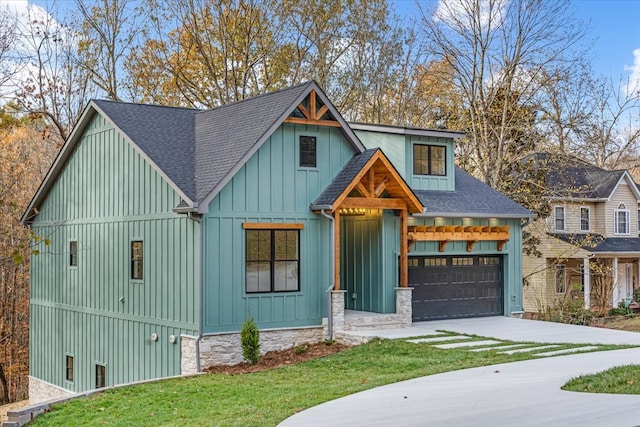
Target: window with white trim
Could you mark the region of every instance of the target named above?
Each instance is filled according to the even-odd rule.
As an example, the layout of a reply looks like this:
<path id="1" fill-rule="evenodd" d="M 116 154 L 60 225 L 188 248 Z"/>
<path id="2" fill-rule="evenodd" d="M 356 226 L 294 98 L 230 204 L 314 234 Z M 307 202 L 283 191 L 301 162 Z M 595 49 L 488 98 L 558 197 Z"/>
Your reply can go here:
<path id="1" fill-rule="evenodd" d="M 563 206 L 555 206 L 554 209 L 554 230 L 557 231 L 564 231 L 565 229 L 565 210 Z"/>
<path id="2" fill-rule="evenodd" d="M 590 209 L 587 207 L 581 207 L 580 210 L 580 230 L 585 232 L 590 231 Z"/>
<path id="3" fill-rule="evenodd" d="M 619 235 L 625 235 L 630 233 L 629 211 L 623 203 L 619 203 L 618 208 L 614 212 L 614 234 Z"/>
<path id="4" fill-rule="evenodd" d="M 554 265 L 555 279 L 555 292 L 558 294 L 564 294 L 566 291 L 566 266 L 563 264 Z"/>
<path id="5" fill-rule="evenodd" d="M 638 232 L 640 235 L 640 208 L 638 211 L 638 217 L 637 215 L 638 221 Z"/>

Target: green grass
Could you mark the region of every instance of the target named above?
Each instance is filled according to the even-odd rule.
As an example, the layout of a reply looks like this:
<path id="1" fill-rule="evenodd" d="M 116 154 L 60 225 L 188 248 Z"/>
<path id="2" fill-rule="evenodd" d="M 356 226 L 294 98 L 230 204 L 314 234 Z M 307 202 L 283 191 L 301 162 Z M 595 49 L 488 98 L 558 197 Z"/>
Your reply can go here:
<path id="1" fill-rule="evenodd" d="M 581 376 L 570 381 L 562 387 L 563 390 L 583 392 L 623 394 L 640 394 L 640 365 L 628 365 L 613 368 L 596 374 Z"/>
<path id="2" fill-rule="evenodd" d="M 535 356 L 524 353 L 510 355 L 500 354 L 496 351 L 472 352 L 462 349 L 440 350 L 428 344 L 409 343 L 403 340 L 375 340 L 328 357 L 278 369 L 241 375 L 211 374 L 167 380 L 108 390 L 90 397 L 76 399 L 54 407 L 52 412 L 39 416 L 31 425 L 38 426 L 52 425 L 77 426 L 86 425 L 141 426 L 273 426 L 299 411 L 333 399 L 367 389 L 412 378 L 461 369 L 530 359 Z M 602 346 L 601 350 L 622 347 Z"/>

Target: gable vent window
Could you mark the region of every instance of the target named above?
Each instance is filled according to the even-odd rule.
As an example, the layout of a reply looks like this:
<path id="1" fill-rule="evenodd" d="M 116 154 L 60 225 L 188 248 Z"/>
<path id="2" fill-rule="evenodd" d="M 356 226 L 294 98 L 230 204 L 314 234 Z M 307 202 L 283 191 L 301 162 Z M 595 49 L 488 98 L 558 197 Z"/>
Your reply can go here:
<path id="1" fill-rule="evenodd" d="M 131 279 L 138 280 L 143 280 L 143 241 L 131 241 Z"/>
<path id="2" fill-rule="evenodd" d="M 625 206 L 622 202 L 615 211 L 614 214 L 614 230 L 615 234 L 621 235 L 630 233 L 629 209 L 628 211 Z"/>
<path id="3" fill-rule="evenodd" d="M 312 136 L 300 136 L 300 167 L 309 167 L 316 168 L 316 137 Z"/>
<path id="4" fill-rule="evenodd" d="M 69 266 L 73 267 L 77 267 L 78 265 L 78 248 L 77 241 L 73 241 L 69 242 Z"/>

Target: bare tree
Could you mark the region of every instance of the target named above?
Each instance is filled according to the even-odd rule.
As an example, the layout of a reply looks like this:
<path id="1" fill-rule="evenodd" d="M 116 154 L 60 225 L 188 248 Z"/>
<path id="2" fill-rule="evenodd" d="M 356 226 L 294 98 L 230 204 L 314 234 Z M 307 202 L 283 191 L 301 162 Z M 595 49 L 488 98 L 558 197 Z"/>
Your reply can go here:
<path id="1" fill-rule="evenodd" d="M 21 42 L 20 57 L 23 67 L 20 73 L 15 76 L 12 82 L 18 89 L 16 99 L 24 110 L 36 117 L 42 117 L 55 131 L 54 137 L 61 143 L 66 139 L 70 130 L 75 125 L 89 98 L 91 89 L 87 73 L 74 61 L 80 36 L 69 27 L 57 21 L 48 11 L 31 6 L 18 29 Z"/>
<path id="2" fill-rule="evenodd" d="M 93 2 L 89 7 L 86 0 L 74 0 L 82 21 L 83 37 L 79 44 L 78 61 L 90 75 L 91 79 L 102 92 L 111 100 L 121 100 L 123 96 L 123 89 L 130 90 L 125 74 L 124 63 L 129 55 L 138 47 L 140 35 L 143 31 L 143 24 L 146 15 L 143 8 L 133 8 L 134 2 L 129 0 L 102 0 L 98 2 Z"/>
<path id="3" fill-rule="evenodd" d="M 512 147 L 520 142 L 514 139 L 514 135 L 521 137 L 521 107 L 535 108 L 541 90 L 540 75 L 548 69 L 566 69 L 574 63 L 576 48 L 584 29 L 568 12 L 568 1 L 549 2 L 541 0 L 453 0 L 438 3 L 436 8 L 422 10 L 423 26 L 433 54 L 450 65 L 455 71 L 451 82 L 461 94 L 464 108 L 469 112 L 468 136 L 470 149 L 468 163 L 485 182 L 495 187 L 521 151 Z"/>
<path id="4" fill-rule="evenodd" d="M 16 18 L 9 11 L 8 7 L 2 7 L 0 4 L 0 97 L 4 97 L 7 93 L 12 91 L 12 87 L 9 84 L 14 76 L 19 70 L 19 64 L 14 56 L 18 36 L 16 30 L 17 25 Z"/>

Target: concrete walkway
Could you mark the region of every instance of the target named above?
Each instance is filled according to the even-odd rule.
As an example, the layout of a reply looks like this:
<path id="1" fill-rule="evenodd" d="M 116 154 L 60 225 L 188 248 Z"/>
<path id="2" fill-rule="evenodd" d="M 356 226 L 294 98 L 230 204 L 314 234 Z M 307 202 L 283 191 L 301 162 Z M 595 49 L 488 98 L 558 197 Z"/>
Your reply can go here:
<path id="1" fill-rule="evenodd" d="M 463 370 L 419 378 L 385 386 L 348 396 L 308 409 L 284 421 L 280 426 L 351 426 L 356 425 L 379 426 L 500 426 L 507 425 L 530 426 L 640 426 L 640 395 L 612 395 L 568 392 L 560 390 L 561 386 L 573 377 L 602 371 L 617 366 L 640 362 L 640 348 L 631 349 L 560 356 Z M 431 334 L 438 330 L 444 330 L 507 340 L 542 342 L 600 344 L 640 344 L 640 334 L 596 328 L 497 317 L 495 318 L 455 320 L 418 323 L 411 328 L 393 331 L 379 331 L 372 335 L 393 338 L 412 337 Z"/>

